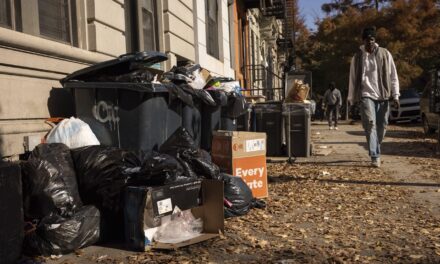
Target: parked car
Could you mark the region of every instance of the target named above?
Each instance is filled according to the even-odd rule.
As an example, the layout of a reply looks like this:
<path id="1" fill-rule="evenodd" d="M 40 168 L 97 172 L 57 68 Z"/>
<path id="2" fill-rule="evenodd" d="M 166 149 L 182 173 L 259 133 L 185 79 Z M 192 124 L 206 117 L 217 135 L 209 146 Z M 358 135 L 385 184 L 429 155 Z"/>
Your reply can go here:
<path id="1" fill-rule="evenodd" d="M 420 120 L 421 115 L 420 114 L 420 97 L 415 89 L 407 89 L 405 90 L 401 90 L 399 99 L 400 103 L 400 108 L 398 109 L 394 108 L 394 106 L 391 106 L 389 117 L 389 121 L 393 122 L 400 121 L 416 121 Z"/>
<path id="2" fill-rule="evenodd" d="M 440 86 L 440 70 L 431 72 L 431 79 L 426 86 L 422 94 L 420 102 L 421 112 L 421 116 L 425 135 L 433 134 L 439 127 L 440 113 L 436 113 L 431 111 L 430 104 L 430 95 L 432 95 L 435 88 Z M 438 105 L 439 102 L 435 102 L 437 103 L 432 105 Z M 437 86 L 434 85 L 437 83 Z"/>

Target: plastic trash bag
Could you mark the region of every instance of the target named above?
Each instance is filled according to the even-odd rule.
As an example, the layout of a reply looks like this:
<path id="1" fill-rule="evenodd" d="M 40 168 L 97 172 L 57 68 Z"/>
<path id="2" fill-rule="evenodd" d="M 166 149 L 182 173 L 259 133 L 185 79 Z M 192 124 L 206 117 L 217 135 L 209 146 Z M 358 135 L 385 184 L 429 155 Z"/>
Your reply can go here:
<path id="1" fill-rule="evenodd" d="M 204 88 L 206 84 L 206 80 L 203 77 L 200 72 L 200 69 L 197 69 L 192 73 L 193 77 L 192 82 L 190 84 L 193 89 L 202 89 Z"/>
<path id="2" fill-rule="evenodd" d="M 77 118 L 72 117 L 62 121 L 55 127 L 51 130 L 46 139 L 47 143 L 62 143 L 66 145 L 70 148 L 75 148 L 92 145 L 100 145 L 100 143 L 95 135 L 90 128 L 88 124 Z"/>
<path id="3" fill-rule="evenodd" d="M 119 211 L 121 204 L 121 193 L 124 187 L 140 178 L 140 174 L 143 156 L 143 154 L 132 151 L 122 150 L 114 147 L 100 146 L 90 146 L 71 150 L 73 160 L 78 179 L 79 188 L 79 192 L 84 203 L 96 205 L 100 209 L 107 208 L 113 211 Z"/>
<path id="4" fill-rule="evenodd" d="M 193 238 L 198 236 L 202 233 L 203 229 L 203 222 L 201 218 L 196 219 L 192 214 L 190 209 L 188 210 L 182 211 L 176 206 L 171 216 L 164 217 L 160 220 L 162 220 L 161 226 L 158 227 L 154 234 L 154 241 L 165 243 L 179 243 Z"/>
<path id="5" fill-rule="evenodd" d="M 37 224 L 36 228 L 27 232 L 24 242 L 24 250 L 27 255 L 54 255 L 67 254 L 73 252 L 77 249 L 91 245 L 97 242 L 100 236 L 100 212 L 95 206 L 85 206 L 80 209 L 70 218 L 64 218 L 56 214 L 50 215 L 44 218 Z"/>
<path id="6" fill-rule="evenodd" d="M 253 197 L 251 190 L 241 177 L 234 176 L 226 174 L 222 174 L 224 182 L 224 188 L 225 208 L 224 212 L 225 214 L 225 218 L 244 215 L 248 213 L 252 208 L 263 208 L 266 206 L 264 202 Z"/>
<path id="7" fill-rule="evenodd" d="M 80 208 L 82 204 L 78 190 L 78 186 L 74 167 L 69 148 L 65 145 L 60 143 L 54 143 L 52 144 L 41 144 L 36 147 L 31 154 L 28 161 L 22 163 L 24 213 L 26 218 L 35 219 L 40 219 L 52 213 L 56 213 L 64 217 L 72 216 L 76 210 Z"/>
<path id="8" fill-rule="evenodd" d="M 205 178 L 221 180 L 219 167 L 211 161 L 211 157 L 208 152 L 197 148 L 195 142 L 189 133 L 185 128 L 181 127 L 171 135 L 167 141 L 163 143 L 159 150 L 162 153 L 166 153 L 177 158 L 184 168 L 186 173 L 185 175 L 192 178 L 195 177 L 194 172 L 197 176 Z"/>
<path id="9" fill-rule="evenodd" d="M 246 103 L 246 101 L 244 97 L 236 93 L 232 93 L 228 94 L 228 101 L 226 109 L 226 116 L 234 119 L 239 117 L 247 112 Z"/>

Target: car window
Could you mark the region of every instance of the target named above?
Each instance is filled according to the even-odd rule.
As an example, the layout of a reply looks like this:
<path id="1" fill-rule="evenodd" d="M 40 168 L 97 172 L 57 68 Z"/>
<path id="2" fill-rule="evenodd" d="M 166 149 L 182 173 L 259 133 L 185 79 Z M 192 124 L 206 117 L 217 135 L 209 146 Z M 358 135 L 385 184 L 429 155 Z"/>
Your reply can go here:
<path id="1" fill-rule="evenodd" d="M 417 98 L 419 98 L 419 95 L 416 90 L 412 89 L 407 89 L 409 90 L 402 90 L 400 93 L 400 99 Z"/>

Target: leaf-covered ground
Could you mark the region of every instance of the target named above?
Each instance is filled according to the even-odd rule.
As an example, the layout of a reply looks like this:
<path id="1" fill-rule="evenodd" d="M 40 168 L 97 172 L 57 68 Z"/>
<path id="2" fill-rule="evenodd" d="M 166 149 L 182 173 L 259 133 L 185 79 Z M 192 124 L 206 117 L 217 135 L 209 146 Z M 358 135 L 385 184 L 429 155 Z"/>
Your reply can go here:
<path id="1" fill-rule="evenodd" d="M 255 209 L 245 216 L 226 220 L 224 236 L 174 251 L 154 251 L 139 253 L 95 247 L 84 249 L 73 255 L 49 262 L 74 263 L 268 263 L 440 263 L 440 191 L 439 156 L 435 154 L 435 139 L 424 138 L 419 127 L 391 126 L 383 146 L 383 168 L 371 168 L 362 145 L 365 139 L 359 126 L 342 125 L 339 131 L 326 131 L 324 125 L 314 125 L 314 143 L 329 146 L 333 151 L 329 156 L 300 159 L 295 164 L 281 163 L 268 164 L 270 197 L 266 199 L 267 209 Z"/>

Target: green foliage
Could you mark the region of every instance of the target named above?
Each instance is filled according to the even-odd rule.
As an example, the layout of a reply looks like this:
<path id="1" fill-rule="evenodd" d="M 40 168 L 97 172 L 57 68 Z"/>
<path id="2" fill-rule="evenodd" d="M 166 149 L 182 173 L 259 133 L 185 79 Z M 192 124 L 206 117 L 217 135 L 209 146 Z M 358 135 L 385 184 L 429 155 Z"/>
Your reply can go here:
<path id="1" fill-rule="evenodd" d="M 296 46 L 296 55 L 301 58 L 303 68 L 313 71 L 314 91 L 324 92 L 330 81 L 335 81 L 339 89 L 346 94 L 348 83 L 349 66 L 352 57 L 362 43 L 361 36 L 361 29 L 367 26 L 377 26 L 377 43 L 391 52 L 394 58 L 398 72 L 401 88 L 403 89 L 415 86 L 420 89 L 423 84 L 424 73 L 440 62 L 440 1 L 426 0 L 363 1 L 355 1 L 343 0 L 339 1 L 332 1 L 322 7 L 330 15 L 318 22 L 318 31 L 309 36 L 306 45 Z M 380 8 L 376 10 L 376 3 Z"/>

